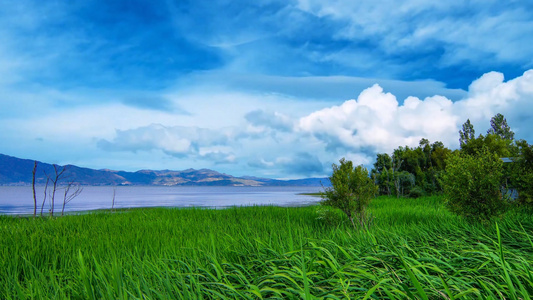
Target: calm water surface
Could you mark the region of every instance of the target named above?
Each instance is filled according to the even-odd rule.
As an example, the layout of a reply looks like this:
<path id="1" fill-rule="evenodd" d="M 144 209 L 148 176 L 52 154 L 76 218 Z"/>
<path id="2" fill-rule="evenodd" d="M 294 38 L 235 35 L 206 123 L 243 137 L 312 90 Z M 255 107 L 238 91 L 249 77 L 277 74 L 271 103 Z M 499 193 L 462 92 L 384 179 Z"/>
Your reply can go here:
<path id="1" fill-rule="evenodd" d="M 115 208 L 150 207 L 162 206 L 167 207 L 207 207 L 220 208 L 232 206 L 269 205 L 284 206 L 300 206 L 312 204 L 321 201 L 319 197 L 300 195 L 300 193 L 319 192 L 321 187 L 152 187 L 131 186 L 125 187 L 97 187 L 89 186 L 84 188 L 82 193 L 66 205 L 65 212 L 105 209 L 111 208 L 114 190 L 115 188 Z M 33 214 L 33 205 L 32 187 L 22 187 L 0 186 L 0 214 Z M 56 195 L 54 213 L 60 213 L 63 200 L 63 190 L 59 190 Z M 38 214 L 44 197 L 44 187 L 37 187 Z M 44 207 L 44 213 L 50 210 L 49 197 Z"/>

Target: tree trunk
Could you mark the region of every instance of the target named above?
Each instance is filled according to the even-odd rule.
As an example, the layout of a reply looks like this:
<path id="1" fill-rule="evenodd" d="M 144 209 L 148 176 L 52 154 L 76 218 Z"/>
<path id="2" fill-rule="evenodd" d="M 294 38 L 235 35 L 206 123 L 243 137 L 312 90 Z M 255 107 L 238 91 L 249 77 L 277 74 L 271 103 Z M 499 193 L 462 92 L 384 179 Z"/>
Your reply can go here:
<path id="1" fill-rule="evenodd" d="M 34 219 L 36 217 L 37 209 L 37 203 L 35 185 L 36 177 L 37 161 L 34 161 L 34 167 L 32 173 L 32 188 L 34 204 L 34 210 L 33 215 Z"/>
<path id="2" fill-rule="evenodd" d="M 112 206 L 112 211 L 114 211 L 115 200 L 116 192 L 116 187 L 114 187 L 113 190 Z"/>
<path id="3" fill-rule="evenodd" d="M 49 182 L 49 178 L 47 178 L 47 180 L 44 190 L 44 195 L 42 204 L 41 209 L 40 215 L 42 218 L 43 214 L 43 211 L 47 196 L 47 190 Z"/>
<path id="4" fill-rule="evenodd" d="M 388 196 L 391 196 L 390 185 L 390 174 L 388 170 L 387 173 L 387 180 L 386 184 L 387 192 Z"/>
<path id="5" fill-rule="evenodd" d="M 54 209 L 55 195 L 57 187 L 57 180 L 53 182 L 53 187 L 51 199 L 51 204 L 50 217 L 53 217 Z"/>
<path id="6" fill-rule="evenodd" d="M 399 199 L 400 195 L 400 181 L 398 176 L 398 179 L 395 179 L 394 183 L 396 191 L 397 199 Z"/>

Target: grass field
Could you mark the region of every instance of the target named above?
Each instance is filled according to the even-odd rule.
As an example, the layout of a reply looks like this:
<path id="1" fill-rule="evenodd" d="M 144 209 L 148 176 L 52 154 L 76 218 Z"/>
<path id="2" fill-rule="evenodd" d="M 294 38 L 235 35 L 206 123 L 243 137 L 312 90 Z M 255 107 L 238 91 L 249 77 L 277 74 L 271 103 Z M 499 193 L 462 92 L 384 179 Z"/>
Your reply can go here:
<path id="1" fill-rule="evenodd" d="M 0 217 L 0 299 L 232 299 L 317 299 L 529 299 L 533 292 L 533 216 L 531 212 L 513 210 L 495 223 L 483 225 L 468 223 L 446 211 L 439 196 L 415 199 L 378 198 L 370 205 L 374 220 L 369 230 L 355 230 L 343 215 L 317 206 L 294 208 L 268 207 L 248 207 L 219 210 L 151 208 L 116 212 L 102 212 L 53 218 L 28 218 Z"/>

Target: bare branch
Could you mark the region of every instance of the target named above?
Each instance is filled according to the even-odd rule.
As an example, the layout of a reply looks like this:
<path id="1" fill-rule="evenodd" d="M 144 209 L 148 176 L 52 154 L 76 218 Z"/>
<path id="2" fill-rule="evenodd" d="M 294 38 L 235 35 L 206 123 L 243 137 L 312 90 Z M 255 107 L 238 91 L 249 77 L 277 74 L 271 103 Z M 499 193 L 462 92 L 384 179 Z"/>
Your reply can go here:
<path id="1" fill-rule="evenodd" d="M 40 215 L 42 218 L 43 214 L 43 211 L 47 196 L 48 185 L 49 185 L 50 180 L 47 175 L 47 179 L 46 184 L 44 189 L 44 193 L 43 202 L 42 202 Z"/>
<path id="2" fill-rule="evenodd" d="M 67 185 L 64 190 L 64 195 L 61 215 L 63 217 L 66 204 L 68 203 L 78 196 L 83 190 L 83 186 L 82 188 L 79 184 L 75 184 L 74 181 L 69 181 Z M 72 188 L 72 193 L 71 191 Z"/>
<path id="3" fill-rule="evenodd" d="M 53 165 L 54 171 L 54 175 L 48 175 L 45 171 L 45 174 L 50 181 L 51 181 L 53 185 L 53 189 L 51 193 L 51 203 L 50 216 L 53 217 L 55 200 L 55 196 L 57 189 L 58 182 L 63 178 L 64 174 L 67 169 L 67 166 L 65 166 L 61 167 L 55 164 Z"/>

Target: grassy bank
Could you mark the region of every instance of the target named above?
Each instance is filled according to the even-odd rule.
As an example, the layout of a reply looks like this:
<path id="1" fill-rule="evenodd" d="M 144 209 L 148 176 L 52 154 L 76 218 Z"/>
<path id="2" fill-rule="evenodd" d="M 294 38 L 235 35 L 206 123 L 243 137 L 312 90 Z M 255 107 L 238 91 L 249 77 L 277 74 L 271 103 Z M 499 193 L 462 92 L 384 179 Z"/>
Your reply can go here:
<path id="1" fill-rule="evenodd" d="M 498 222 L 499 226 L 470 224 L 448 213 L 442 206 L 440 197 L 429 197 L 416 199 L 379 198 L 372 203 L 373 225 L 369 230 L 354 230 L 342 215 L 316 207 L 287 208 L 273 207 L 250 207 L 219 210 L 199 209 L 139 209 L 118 213 L 103 212 L 49 219 L 0 217 L 0 299 L 44 298 L 105 299 L 203 299 L 217 298 L 242 299 L 279 298 L 287 299 L 344 298 L 402 299 L 407 298 L 430 299 L 440 298 L 461 299 L 528 299 L 533 290 L 532 262 L 533 258 L 533 216 L 527 212 L 512 211 Z"/>

